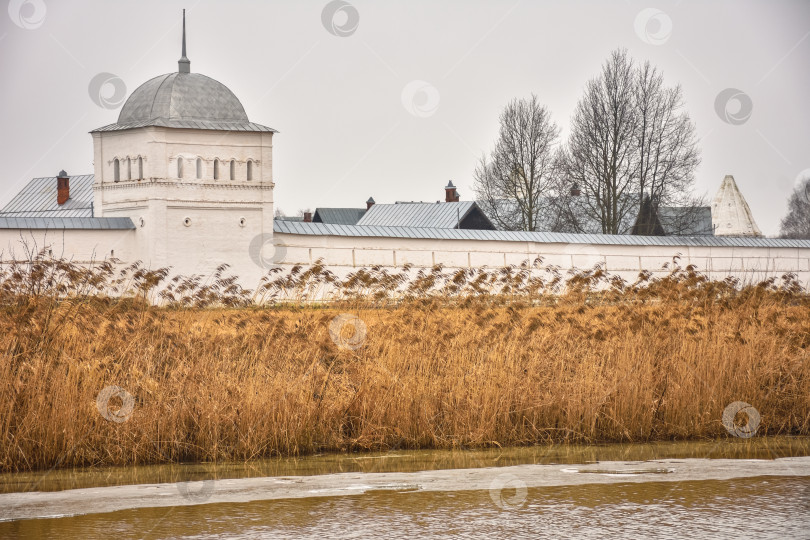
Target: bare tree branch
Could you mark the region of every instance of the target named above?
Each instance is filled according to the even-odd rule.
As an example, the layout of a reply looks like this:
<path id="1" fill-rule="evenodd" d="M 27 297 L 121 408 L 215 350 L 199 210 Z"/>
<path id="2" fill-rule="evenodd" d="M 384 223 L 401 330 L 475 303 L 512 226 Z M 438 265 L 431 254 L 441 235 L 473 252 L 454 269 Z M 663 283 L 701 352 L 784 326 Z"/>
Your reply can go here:
<path id="1" fill-rule="evenodd" d="M 509 103 L 501 113 L 499 137 L 489 159 L 482 157 L 474 173 L 475 190 L 478 203 L 499 228 L 510 230 L 535 230 L 540 222 L 547 198 L 553 185 L 556 172 L 554 149 L 559 136 L 559 128 L 551 119 L 547 108 L 539 103 L 537 96 L 533 94 L 529 99 L 516 99 Z"/>

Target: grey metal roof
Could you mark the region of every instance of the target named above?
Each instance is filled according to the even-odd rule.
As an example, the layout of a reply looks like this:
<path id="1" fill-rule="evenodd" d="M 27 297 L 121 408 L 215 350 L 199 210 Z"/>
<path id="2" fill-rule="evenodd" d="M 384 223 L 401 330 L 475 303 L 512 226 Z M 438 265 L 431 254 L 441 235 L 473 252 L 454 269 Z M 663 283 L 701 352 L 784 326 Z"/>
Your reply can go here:
<path id="1" fill-rule="evenodd" d="M 94 175 L 69 176 L 70 198 L 61 206 L 57 204 L 57 182 L 56 177 L 48 177 L 34 178 L 19 192 L 12 199 L 0 212 L 0 217 L 92 217 L 91 204 L 93 200 L 92 188 L 94 180 Z"/>
<path id="2" fill-rule="evenodd" d="M 710 236 L 714 234 L 712 219 L 711 208 L 707 206 L 703 207 L 661 207 L 657 209 L 658 216 L 661 223 L 665 230 L 667 235 L 700 236 Z"/>
<path id="3" fill-rule="evenodd" d="M 367 211 L 365 208 L 322 208 L 318 207 L 313 215 L 312 221 L 318 223 L 327 223 L 353 225 L 357 224 Z"/>
<path id="4" fill-rule="evenodd" d="M 150 126 L 198 129 L 275 132 L 272 128 L 250 122 L 240 101 L 225 85 L 207 76 L 197 73 L 183 73 L 173 72 L 156 77 L 139 86 L 130 96 L 122 108 L 117 123 L 99 128 L 93 132 L 112 131 Z"/>
<path id="5" fill-rule="evenodd" d="M 474 201 L 464 201 L 462 202 L 412 203 L 380 204 L 374 204 L 356 224 L 362 226 L 404 227 L 427 228 L 445 228 L 452 229 L 457 227 L 459 223 L 473 208 L 478 207 Z"/>
<path id="6" fill-rule="evenodd" d="M 154 126 L 187 129 L 201 129 L 225 131 L 260 132 L 266 132 L 277 133 L 277 130 L 263 125 L 250 122 L 245 123 L 233 122 L 224 122 L 196 120 L 178 120 L 152 119 L 152 120 L 133 122 L 122 124 L 118 123 L 106 125 L 93 130 L 92 132 L 99 132 L 118 131 L 137 128 Z"/>
<path id="7" fill-rule="evenodd" d="M 101 217 L 97 218 L 83 217 L 12 217 L 0 216 L 0 229 L 91 229 L 120 230 L 135 229 L 135 225 L 129 217 Z"/>
<path id="8" fill-rule="evenodd" d="M 731 247 L 810 248 L 810 240 L 770 238 L 699 236 L 641 236 L 515 231 L 423 228 L 388 226 L 336 225 L 332 224 L 280 221 L 275 220 L 274 225 L 274 232 L 291 234 L 358 237 L 375 237 L 496 241 L 620 245 L 683 246 Z"/>

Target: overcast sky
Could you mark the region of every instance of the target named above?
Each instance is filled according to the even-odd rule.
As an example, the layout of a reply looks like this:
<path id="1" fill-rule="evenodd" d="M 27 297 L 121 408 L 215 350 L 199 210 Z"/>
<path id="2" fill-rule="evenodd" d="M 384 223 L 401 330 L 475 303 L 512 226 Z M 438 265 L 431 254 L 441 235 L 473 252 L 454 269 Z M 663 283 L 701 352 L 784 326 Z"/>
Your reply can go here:
<path id="1" fill-rule="evenodd" d="M 649 60 L 662 70 L 668 84 L 682 84 L 688 110 L 697 125 L 703 161 L 697 172 L 697 192 L 713 197 L 725 174 L 733 174 L 765 235 L 775 235 L 796 178 L 810 173 L 810 15 L 809 1 L 566 1 L 355 1 L 334 4 L 324 1 L 106 1 L 6 0 L 7 13 L 0 13 L 0 80 L 2 131 L 0 135 L 0 204 L 4 204 L 33 176 L 52 176 L 63 168 L 71 174 L 93 173 L 91 129 L 115 122 L 124 99 L 139 85 L 158 74 L 176 71 L 180 50 L 181 8 L 187 8 L 188 53 L 192 69 L 225 83 L 241 100 L 250 119 L 281 131 L 274 137 L 275 202 L 287 213 L 319 206 L 362 206 L 370 195 L 380 202 L 441 199 L 445 183 L 452 178 L 464 200 L 472 199 L 472 173 L 477 159 L 494 145 L 499 111 L 510 99 L 536 93 L 567 136 L 570 117 L 588 79 L 594 77 L 612 49 L 624 46 L 637 61 Z M 97 90 L 100 73 L 111 81 Z"/>

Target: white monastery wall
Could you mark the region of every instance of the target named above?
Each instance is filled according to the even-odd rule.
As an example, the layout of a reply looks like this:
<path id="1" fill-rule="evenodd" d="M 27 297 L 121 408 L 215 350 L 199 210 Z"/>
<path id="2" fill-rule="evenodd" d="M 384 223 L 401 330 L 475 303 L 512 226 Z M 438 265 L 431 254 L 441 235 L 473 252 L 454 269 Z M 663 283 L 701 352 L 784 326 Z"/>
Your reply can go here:
<path id="1" fill-rule="evenodd" d="M 29 251 L 35 254 L 43 249 L 48 256 L 70 260 L 79 264 L 87 264 L 113 258 L 119 259 L 128 263 L 138 260 L 140 252 L 136 230 L 50 230 L 0 229 L 0 259 L 4 262 L 11 260 L 27 260 Z"/>
<path id="2" fill-rule="evenodd" d="M 447 268 L 498 267 L 518 264 L 541 256 L 544 266 L 558 266 L 564 273 L 573 268 L 588 269 L 602 262 L 608 272 L 633 282 L 642 269 L 660 276 L 669 272 L 662 267 L 680 253 L 680 266 L 692 264 L 711 278 L 720 280 L 732 275 L 749 283 L 790 272 L 797 274 L 803 285 L 810 283 L 810 248 L 655 246 L 574 244 L 468 240 L 453 240 L 295 235 L 283 233 L 267 236 L 259 227 L 261 211 L 177 208 L 165 212 L 173 231 L 166 241 L 171 254 L 173 275 L 210 274 L 222 263 L 230 264 L 228 274 L 237 275 L 245 288 L 254 289 L 272 265 L 288 270 L 297 264 L 309 265 L 322 258 L 329 270 L 342 277 L 360 268 L 380 265 L 393 270 L 409 263 L 418 268 L 428 268 L 440 263 Z M 139 227 L 133 230 L 38 230 L 0 229 L 0 248 L 3 260 L 26 258 L 22 241 L 30 247 L 47 248 L 54 257 L 65 257 L 82 264 L 114 257 L 127 264 L 140 260 L 153 269 L 167 265 L 149 263 L 149 224 Z M 190 227 L 175 223 L 186 217 L 191 219 Z M 243 217 L 249 225 L 240 226 L 239 221 Z"/>
<path id="3" fill-rule="evenodd" d="M 589 269 L 602 262 L 608 272 L 632 282 L 643 269 L 660 276 L 669 272 L 662 267 L 680 253 L 679 264 L 684 267 L 691 263 L 712 279 L 723 279 L 729 276 L 737 277 L 747 282 L 758 282 L 772 276 L 780 276 L 788 272 L 796 273 L 804 285 L 810 283 L 810 249 L 761 247 L 716 247 L 609 245 L 460 240 L 318 236 L 275 233 L 276 254 L 273 259 L 286 268 L 298 264 L 308 265 L 322 258 L 329 269 L 341 275 L 362 267 L 377 265 L 388 267 L 400 267 L 407 263 L 420 267 L 430 267 L 438 263 L 450 268 L 488 267 L 493 268 L 515 265 L 541 257 L 544 265 L 558 266 L 565 272 L 571 269 Z"/>

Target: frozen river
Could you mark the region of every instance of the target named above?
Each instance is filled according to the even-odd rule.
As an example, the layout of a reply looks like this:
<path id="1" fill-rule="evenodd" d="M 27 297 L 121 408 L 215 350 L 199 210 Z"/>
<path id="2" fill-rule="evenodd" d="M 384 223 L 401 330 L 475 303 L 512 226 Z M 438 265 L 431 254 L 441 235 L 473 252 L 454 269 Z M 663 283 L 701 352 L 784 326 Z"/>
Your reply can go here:
<path id="1" fill-rule="evenodd" d="M 250 538 L 485 537 L 615 537 L 810 538 L 810 440 L 780 438 L 691 443 L 666 443 L 643 445 L 563 446 L 477 451 L 400 451 L 372 454 L 336 455 L 237 464 L 139 467 L 21 474 L 0 476 L 4 492 L 0 496 L 0 537 L 163 538 Z"/>

